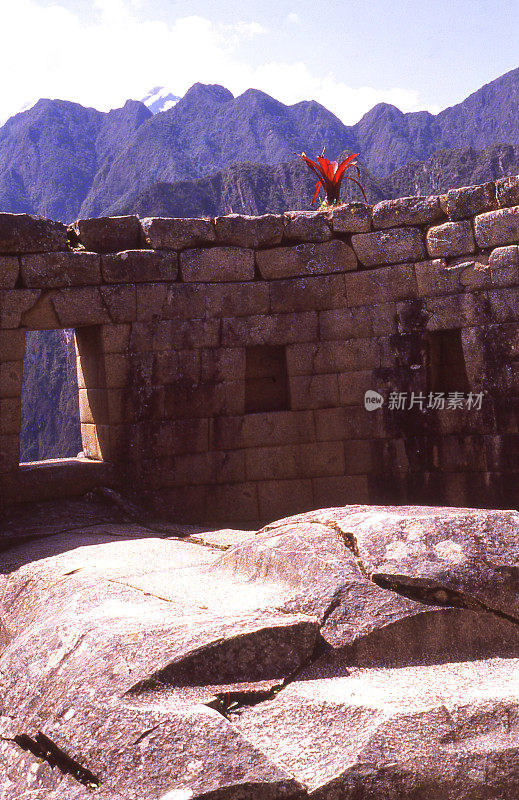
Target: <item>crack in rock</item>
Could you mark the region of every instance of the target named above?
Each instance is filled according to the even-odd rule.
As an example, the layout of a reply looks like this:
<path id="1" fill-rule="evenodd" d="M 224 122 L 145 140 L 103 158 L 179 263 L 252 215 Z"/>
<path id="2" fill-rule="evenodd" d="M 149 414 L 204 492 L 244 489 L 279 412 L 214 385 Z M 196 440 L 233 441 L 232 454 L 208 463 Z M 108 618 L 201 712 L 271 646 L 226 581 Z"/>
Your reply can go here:
<path id="1" fill-rule="evenodd" d="M 351 531 L 344 531 L 337 522 L 321 522 L 322 525 L 334 531 L 347 549 L 354 555 L 356 562 L 363 576 L 381 588 L 385 589 L 425 605 L 433 606 L 462 608 L 472 611 L 491 614 L 517 625 L 519 624 L 519 618 L 509 614 L 499 609 L 492 607 L 473 597 L 462 592 L 440 585 L 432 586 L 420 585 L 418 580 L 414 583 L 404 576 L 389 576 L 369 572 L 363 562 L 355 534 Z M 331 614 L 340 601 L 339 599 L 334 607 L 327 610 L 327 615 L 323 621 Z"/>
<path id="2" fill-rule="evenodd" d="M 18 734 L 12 738 L 0 737 L 5 741 L 14 742 L 22 749 L 47 762 L 52 767 L 57 766 L 64 775 L 68 774 L 89 789 L 97 789 L 101 784 L 100 778 L 73 758 L 42 732 L 38 731 L 35 740 L 27 734 Z"/>
<path id="3" fill-rule="evenodd" d="M 369 578 L 379 587 L 392 591 L 398 594 L 426 605 L 462 608 L 481 613 L 492 614 L 519 626 L 519 618 L 509 614 L 499 609 L 492 607 L 469 595 L 440 585 L 434 586 L 423 586 L 418 583 L 412 583 L 404 577 L 400 580 L 395 576 L 390 577 L 374 573 Z"/>
<path id="4" fill-rule="evenodd" d="M 242 690 L 217 693 L 214 699 L 204 705 L 217 711 L 229 720 L 231 714 L 239 712 L 243 708 L 255 706 L 273 699 L 282 691 L 292 683 L 311 665 L 333 649 L 318 632 L 312 653 L 296 669 L 291 672 L 279 683 L 266 690 Z M 324 619 L 319 628 L 323 625 Z"/>

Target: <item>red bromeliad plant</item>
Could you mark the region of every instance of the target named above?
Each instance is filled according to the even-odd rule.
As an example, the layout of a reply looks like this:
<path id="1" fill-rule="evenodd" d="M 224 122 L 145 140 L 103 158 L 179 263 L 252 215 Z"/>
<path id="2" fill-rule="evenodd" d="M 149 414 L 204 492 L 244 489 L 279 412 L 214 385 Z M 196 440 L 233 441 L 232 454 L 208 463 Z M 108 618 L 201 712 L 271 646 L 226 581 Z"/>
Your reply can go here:
<path id="1" fill-rule="evenodd" d="M 359 175 L 359 169 L 355 160 L 359 154 L 353 154 L 341 162 L 340 164 L 336 161 L 330 161 L 324 157 L 325 148 L 323 148 L 322 154 L 317 159 L 317 163 L 308 158 L 304 152 L 300 154 L 294 153 L 304 160 L 308 167 L 316 174 L 319 179 L 316 184 L 312 205 L 315 203 L 321 189 L 325 191 L 326 198 L 325 202 L 329 206 L 337 205 L 340 201 L 340 191 L 343 178 L 350 180 L 357 184 L 361 190 L 367 204 L 367 198 L 363 188 L 359 181 L 344 173 L 350 167 L 355 166 Z"/>

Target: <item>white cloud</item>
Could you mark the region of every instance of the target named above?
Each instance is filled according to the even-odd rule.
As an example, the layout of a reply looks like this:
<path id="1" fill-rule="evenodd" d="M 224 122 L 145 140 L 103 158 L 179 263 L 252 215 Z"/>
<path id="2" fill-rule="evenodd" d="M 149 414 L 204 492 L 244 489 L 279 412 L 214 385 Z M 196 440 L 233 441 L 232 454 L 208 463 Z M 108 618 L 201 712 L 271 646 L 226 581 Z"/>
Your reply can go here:
<path id="1" fill-rule="evenodd" d="M 248 37 L 253 37 L 260 34 L 264 34 L 268 32 L 266 28 L 257 22 L 247 23 L 243 22 L 239 22 L 232 25 L 226 25 L 222 27 L 222 30 L 227 31 L 239 36 Z"/>
<path id="2" fill-rule="evenodd" d="M 393 104 L 405 112 L 423 110 L 425 106 L 416 90 L 401 88 L 377 89 L 369 86 L 354 88 L 337 79 L 332 73 L 321 77 L 311 74 L 303 61 L 291 64 L 270 62 L 252 70 L 247 69 L 235 78 L 235 85 L 239 82 L 242 92 L 248 83 L 272 95 L 286 104 L 291 104 L 304 100 L 316 100 L 337 116 L 346 124 L 354 124 L 365 113 L 378 103 L 383 102 Z M 439 112 L 440 108 L 428 106 L 433 113 Z"/>
<path id="3" fill-rule="evenodd" d="M 286 21 L 291 24 L 300 24 L 301 20 L 298 14 L 294 12 L 290 12 L 286 17 Z"/>
<path id="4" fill-rule="evenodd" d="M 0 41 L 0 71 L 4 78 L 0 102 L 0 119 L 5 119 L 41 97 L 62 98 L 104 110 L 119 106 L 129 98 L 140 99 L 154 86 L 165 86 L 175 94 L 182 95 L 195 82 L 220 83 L 237 95 L 251 87 L 261 89 L 285 103 L 293 103 L 305 99 L 316 99 L 347 123 L 353 123 L 378 101 L 392 102 L 406 112 L 424 107 L 416 91 L 399 88 L 380 90 L 371 87 L 351 88 L 331 74 L 323 76 L 311 74 L 304 63 L 269 62 L 253 68 L 238 55 L 238 47 L 245 39 L 249 48 L 267 32 L 258 22 L 237 22 L 232 25 L 220 25 L 200 16 L 181 17 L 172 23 L 144 18 L 137 12 L 145 0 L 93 0 L 95 15 L 88 23 L 58 3 L 43 8 L 36 0 L 18 0 L 3 8 Z"/>

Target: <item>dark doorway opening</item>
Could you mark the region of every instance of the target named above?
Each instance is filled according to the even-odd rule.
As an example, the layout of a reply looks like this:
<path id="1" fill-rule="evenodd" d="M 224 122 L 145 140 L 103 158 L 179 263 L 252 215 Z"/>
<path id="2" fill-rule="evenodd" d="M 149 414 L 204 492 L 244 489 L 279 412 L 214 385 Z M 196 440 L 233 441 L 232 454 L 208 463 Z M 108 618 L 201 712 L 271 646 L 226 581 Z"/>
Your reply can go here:
<path id="1" fill-rule="evenodd" d="M 456 392 L 466 393 L 470 391 L 470 386 L 467 374 L 460 328 L 442 331 L 436 331 L 428 334 L 428 390 L 434 392 L 441 392 L 445 393 Z"/>
<path id="2" fill-rule="evenodd" d="M 247 346 L 246 354 L 245 413 L 264 412 L 286 410 L 290 409 L 285 346 Z"/>

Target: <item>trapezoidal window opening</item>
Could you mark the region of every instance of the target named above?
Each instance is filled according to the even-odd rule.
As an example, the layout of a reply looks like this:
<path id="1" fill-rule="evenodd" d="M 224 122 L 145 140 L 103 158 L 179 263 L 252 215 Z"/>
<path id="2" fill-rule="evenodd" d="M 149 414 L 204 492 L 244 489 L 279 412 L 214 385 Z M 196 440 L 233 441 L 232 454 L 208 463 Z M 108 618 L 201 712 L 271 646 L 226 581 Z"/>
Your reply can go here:
<path id="1" fill-rule="evenodd" d="M 245 413 L 265 412 L 286 410 L 290 408 L 285 346 L 276 346 L 260 345 L 246 348 L 245 404 Z"/>
<path id="2" fill-rule="evenodd" d="M 470 386 L 467 374 L 460 329 L 451 329 L 449 330 L 430 332 L 428 336 L 427 378 L 428 386 L 428 391 L 446 393 L 457 392 L 466 393 L 470 391 Z"/>
<path id="3" fill-rule="evenodd" d="M 20 463 L 76 457 L 82 449 L 79 407 L 79 399 L 74 338 L 74 330 L 41 330 L 26 332 L 21 406 Z"/>

